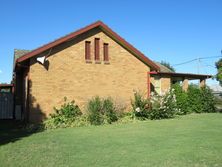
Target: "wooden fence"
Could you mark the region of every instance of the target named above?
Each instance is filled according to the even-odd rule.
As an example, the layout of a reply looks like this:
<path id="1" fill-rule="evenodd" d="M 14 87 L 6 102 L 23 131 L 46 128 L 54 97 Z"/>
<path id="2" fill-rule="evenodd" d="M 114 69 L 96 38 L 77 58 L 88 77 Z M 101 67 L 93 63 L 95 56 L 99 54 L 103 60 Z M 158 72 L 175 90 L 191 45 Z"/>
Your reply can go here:
<path id="1" fill-rule="evenodd" d="M 0 119 L 13 119 L 14 101 L 14 98 L 13 93 L 7 92 L 0 92 Z"/>

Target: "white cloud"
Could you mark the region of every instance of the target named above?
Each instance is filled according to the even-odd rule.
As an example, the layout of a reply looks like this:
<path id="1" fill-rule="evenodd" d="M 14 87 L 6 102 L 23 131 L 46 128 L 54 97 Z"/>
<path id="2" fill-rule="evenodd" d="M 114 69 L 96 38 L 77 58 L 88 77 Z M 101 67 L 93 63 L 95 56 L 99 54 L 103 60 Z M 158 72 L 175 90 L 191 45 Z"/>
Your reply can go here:
<path id="1" fill-rule="evenodd" d="M 0 69 L 0 74 L 3 73 L 2 69 L 1 71 Z"/>

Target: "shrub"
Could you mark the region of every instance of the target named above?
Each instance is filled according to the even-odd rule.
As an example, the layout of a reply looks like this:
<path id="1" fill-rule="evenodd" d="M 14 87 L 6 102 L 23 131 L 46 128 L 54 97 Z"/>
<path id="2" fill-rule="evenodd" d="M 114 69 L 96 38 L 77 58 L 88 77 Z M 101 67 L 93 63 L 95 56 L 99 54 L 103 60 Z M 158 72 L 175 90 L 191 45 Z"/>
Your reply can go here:
<path id="1" fill-rule="evenodd" d="M 168 91 L 163 95 L 155 95 L 151 97 L 152 107 L 152 109 L 149 115 L 149 118 L 152 119 L 160 119 L 173 118 L 175 115 L 180 113 L 180 110 L 177 105 L 176 100 L 176 96 L 174 92 L 175 90 L 173 89 L 171 89 Z"/>
<path id="2" fill-rule="evenodd" d="M 103 113 L 105 114 L 106 118 L 105 120 L 110 124 L 113 122 L 117 121 L 118 119 L 117 115 L 117 111 L 115 109 L 114 104 L 111 98 L 106 98 L 108 99 L 104 99 L 103 104 Z"/>
<path id="3" fill-rule="evenodd" d="M 177 106 L 180 110 L 180 113 L 183 114 L 187 114 L 188 112 L 188 97 L 187 93 L 183 90 L 181 85 L 177 83 L 173 85 L 172 84 L 172 89 L 176 90 L 174 92 L 176 96 L 176 100 Z"/>
<path id="4" fill-rule="evenodd" d="M 202 108 L 202 112 L 209 113 L 216 112 L 216 107 L 215 109 L 216 102 L 215 98 L 211 90 L 207 87 L 203 87 L 202 89 L 201 87 L 201 94 Z"/>
<path id="5" fill-rule="evenodd" d="M 135 99 L 131 100 L 132 110 L 133 108 L 132 114 L 133 112 L 133 117 L 135 117 L 141 119 L 145 119 L 149 118 L 150 104 L 150 103 L 149 99 L 145 98 L 140 94 L 142 93 L 136 92 L 134 94 L 134 98 Z"/>
<path id="6" fill-rule="evenodd" d="M 102 105 L 102 101 L 98 96 L 90 100 L 89 101 L 87 106 L 87 110 L 89 114 L 88 115 L 89 122 L 94 125 L 98 125 L 102 124 L 104 120 L 103 121 Z"/>
<path id="7" fill-rule="evenodd" d="M 74 100 L 70 102 L 68 102 L 66 96 L 64 99 L 64 105 L 63 103 L 59 109 L 55 108 L 54 109 L 56 113 L 55 114 L 51 114 L 51 116 L 55 116 L 62 115 L 67 118 L 74 118 L 78 116 L 82 115 L 82 113 L 79 107 L 77 106 L 79 105 L 76 105 Z"/>
<path id="8" fill-rule="evenodd" d="M 192 85 L 189 85 L 187 92 L 188 98 L 187 103 L 188 101 L 189 106 L 188 104 L 188 109 L 187 109 L 189 113 L 195 112 L 196 113 L 201 113 L 202 111 L 202 104 L 201 91 L 198 86 L 199 85 L 190 84 Z"/>
<path id="9" fill-rule="evenodd" d="M 87 105 L 88 117 L 89 122 L 93 125 L 100 125 L 105 123 L 109 123 L 110 124 L 118 120 L 117 112 L 114 105 L 113 100 L 110 98 L 101 99 L 101 98 L 97 96 L 89 100 L 89 101 Z"/>
<path id="10" fill-rule="evenodd" d="M 72 123 L 71 121 L 70 127 L 76 127 L 89 126 L 90 124 L 88 120 L 88 119 L 87 115 L 84 114 L 78 117 L 76 117 L 76 118 Z"/>
<path id="11" fill-rule="evenodd" d="M 55 113 L 51 114 L 50 115 L 48 119 L 44 122 L 45 127 L 48 128 L 66 127 L 70 126 L 76 119 L 82 115 L 82 113 L 79 107 L 75 103 L 75 101 L 68 102 L 66 96 L 64 99 L 64 105 L 63 103 L 59 109 L 58 109 L 54 107 L 54 109 Z"/>
<path id="12" fill-rule="evenodd" d="M 194 113 L 210 112 L 214 112 L 216 111 L 215 106 L 215 100 L 214 95 L 213 95 L 211 90 L 207 87 L 199 88 L 199 85 L 195 85 L 193 84 L 189 85 L 187 92 L 183 91 L 181 86 L 178 84 L 176 84 L 172 86 L 175 90 L 176 97 L 177 101 L 177 106 L 181 109 L 181 113 L 184 114 L 191 113 L 196 112 Z"/>

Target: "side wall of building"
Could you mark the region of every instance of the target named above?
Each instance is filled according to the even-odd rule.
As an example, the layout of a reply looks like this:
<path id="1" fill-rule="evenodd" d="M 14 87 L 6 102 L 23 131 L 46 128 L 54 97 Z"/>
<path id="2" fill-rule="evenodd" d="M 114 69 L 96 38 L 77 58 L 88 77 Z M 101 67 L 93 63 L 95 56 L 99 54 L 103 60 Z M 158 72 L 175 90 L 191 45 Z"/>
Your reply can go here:
<path id="1" fill-rule="evenodd" d="M 161 90 L 163 94 L 165 91 L 166 93 L 167 89 L 168 91 L 171 86 L 171 78 L 167 76 L 163 76 L 162 78 L 161 76 Z"/>
<path id="2" fill-rule="evenodd" d="M 151 83 L 151 92 L 154 92 L 158 94 L 161 94 L 167 91 L 171 86 L 171 78 L 168 76 L 157 76 L 155 75 L 150 77 L 152 78 L 150 79 Z"/>
<path id="3" fill-rule="evenodd" d="M 34 122 L 39 121 L 46 117 L 53 112 L 53 107 L 59 107 L 63 102 L 63 98 L 66 97 L 70 100 L 74 100 L 84 111 L 86 102 L 91 98 L 97 95 L 101 97 L 107 97 L 109 96 L 122 105 L 130 106 L 130 100 L 133 96 L 134 91 L 140 91 L 146 94 L 147 92 L 147 72 L 150 71 L 149 67 L 136 58 L 135 56 L 104 33 L 98 29 L 95 29 L 74 40 L 70 41 L 42 54 L 37 56 L 51 55 L 44 66 L 36 62 L 36 57 L 32 58 L 31 61 L 29 77 L 30 81 L 30 112 L 29 116 L 31 121 Z M 96 63 L 94 60 L 94 42 L 95 38 L 100 38 L 100 63 Z M 91 57 L 93 61 L 90 63 L 85 62 L 85 41 L 91 41 Z M 109 43 L 109 64 L 105 64 L 103 60 L 103 43 Z"/>

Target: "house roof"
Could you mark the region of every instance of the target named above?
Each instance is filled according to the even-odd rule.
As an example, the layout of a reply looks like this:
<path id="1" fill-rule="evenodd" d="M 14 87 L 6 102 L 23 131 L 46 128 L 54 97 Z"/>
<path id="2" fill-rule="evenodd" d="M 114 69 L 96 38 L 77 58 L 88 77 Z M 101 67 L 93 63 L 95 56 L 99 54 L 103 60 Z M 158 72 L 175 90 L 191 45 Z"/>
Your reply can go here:
<path id="1" fill-rule="evenodd" d="M 7 88 L 15 86 L 12 84 L 0 84 L 0 88 Z"/>
<path id="2" fill-rule="evenodd" d="M 15 67 L 16 60 L 26 54 L 32 51 L 30 50 L 18 49 L 14 49 L 14 56 L 13 67 Z"/>
<path id="3" fill-rule="evenodd" d="M 212 75 L 202 74 L 197 74 L 187 73 L 183 73 L 167 72 L 150 72 L 151 75 L 167 75 L 173 77 L 177 77 L 186 78 L 190 80 L 195 79 L 206 79 L 214 77 Z"/>
<path id="4" fill-rule="evenodd" d="M 116 33 L 112 30 L 106 25 L 102 22 L 100 21 L 98 21 L 85 27 L 67 35 L 60 38 L 54 41 L 42 46 L 27 53 L 26 53 L 20 57 L 16 60 L 16 63 L 20 63 L 25 61 L 45 51 L 62 43 L 75 38 L 80 35 L 86 32 L 98 27 L 114 40 L 125 48 L 130 51 L 139 59 L 147 65 L 153 70 L 155 70 L 159 71 L 160 67 L 156 64 L 133 46 L 130 44 Z"/>
<path id="5" fill-rule="evenodd" d="M 160 68 L 160 72 L 168 72 L 173 73 L 173 71 L 168 68 L 160 63 L 159 62 L 155 62 Z"/>

